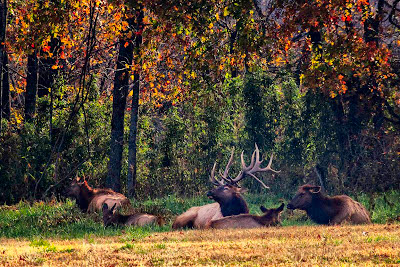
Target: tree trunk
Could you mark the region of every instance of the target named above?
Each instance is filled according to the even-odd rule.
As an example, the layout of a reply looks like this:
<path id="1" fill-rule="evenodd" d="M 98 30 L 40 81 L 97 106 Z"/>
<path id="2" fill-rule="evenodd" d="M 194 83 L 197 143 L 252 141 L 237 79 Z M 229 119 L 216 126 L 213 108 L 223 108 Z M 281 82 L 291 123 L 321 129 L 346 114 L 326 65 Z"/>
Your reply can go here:
<path id="1" fill-rule="evenodd" d="M 129 85 L 129 69 L 126 68 L 126 65 L 131 65 L 133 58 L 133 49 L 132 38 L 124 38 L 119 40 L 119 53 L 117 61 L 115 77 L 114 78 L 113 101 L 113 106 L 111 126 L 110 155 L 108 166 L 108 173 L 106 182 L 106 186 L 117 192 L 121 192 L 121 183 L 120 178 L 123 147 L 124 123 L 124 114 Z M 128 19 L 129 28 L 131 28 L 133 24 L 133 19 Z"/>
<path id="2" fill-rule="evenodd" d="M 28 55 L 27 72 L 25 100 L 25 119 L 27 122 L 31 122 L 35 116 L 36 110 L 36 100 L 38 85 L 38 60 L 36 51 L 35 50 L 32 54 Z"/>
<path id="3" fill-rule="evenodd" d="M 52 38 L 49 44 L 50 48 L 50 51 L 53 55 L 50 57 L 49 53 L 44 53 L 39 63 L 38 93 L 39 98 L 49 95 L 49 91 L 53 86 L 55 77 L 59 71 L 56 69 L 52 69 L 52 66 L 56 64 L 56 60 L 60 51 L 61 43 L 58 38 Z"/>
<path id="4" fill-rule="evenodd" d="M 1 0 L 0 3 L 0 102 L 1 106 L 0 111 L 0 121 L 4 118 L 8 120 L 10 119 L 10 94 L 8 66 L 8 57 L 5 46 L 6 35 L 7 17 L 8 9 L 6 0 Z"/>
<path id="5" fill-rule="evenodd" d="M 4 51 L 2 56 L 2 60 L 1 87 L 1 94 L 2 92 L 1 101 L 1 118 L 4 118 L 8 120 L 10 119 L 10 111 L 11 107 L 10 94 L 9 77 L 8 66 L 8 56 L 6 52 Z"/>
<path id="6" fill-rule="evenodd" d="M 132 198 L 135 196 L 135 190 L 137 171 L 137 147 L 136 143 L 137 137 L 137 130 L 138 114 L 139 104 L 140 82 L 140 75 L 139 70 L 134 70 L 134 79 L 132 100 L 131 113 L 131 121 L 129 138 L 128 163 L 128 173 L 127 182 L 128 196 Z M 143 21 L 144 13 L 142 7 L 138 14 L 135 31 L 137 32 L 135 40 L 135 50 L 138 60 L 140 55 L 140 46 L 142 42 L 142 34 L 144 26 Z"/>

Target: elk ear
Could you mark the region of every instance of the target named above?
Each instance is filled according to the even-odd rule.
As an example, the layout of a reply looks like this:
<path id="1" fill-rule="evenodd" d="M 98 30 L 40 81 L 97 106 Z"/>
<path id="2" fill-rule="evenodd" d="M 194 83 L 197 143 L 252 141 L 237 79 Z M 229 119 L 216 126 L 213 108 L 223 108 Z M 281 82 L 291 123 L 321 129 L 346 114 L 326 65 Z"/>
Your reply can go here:
<path id="1" fill-rule="evenodd" d="M 284 208 L 285 204 L 283 203 L 282 202 L 281 206 L 276 209 L 277 212 L 281 212 Z"/>
<path id="2" fill-rule="evenodd" d="M 115 202 L 111 209 L 111 213 L 112 211 L 113 213 L 116 206 L 117 202 L 116 204 Z"/>
<path id="3" fill-rule="evenodd" d="M 321 186 L 315 186 L 311 188 L 310 187 L 310 192 L 315 194 L 320 192 L 321 190 Z"/>
<path id="4" fill-rule="evenodd" d="M 265 213 L 269 210 L 267 209 L 262 205 L 261 204 L 260 209 L 263 213 Z"/>
<path id="5" fill-rule="evenodd" d="M 102 207 L 102 209 L 103 213 L 108 210 L 108 206 L 105 202 Z"/>
<path id="6" fill-rule="evenodd" d="M 238 188 L 238 192 L 242 194 L 249 192 L 248 191 L 248 189 L 244 188 L 240 187 L 242 188 Z"/>

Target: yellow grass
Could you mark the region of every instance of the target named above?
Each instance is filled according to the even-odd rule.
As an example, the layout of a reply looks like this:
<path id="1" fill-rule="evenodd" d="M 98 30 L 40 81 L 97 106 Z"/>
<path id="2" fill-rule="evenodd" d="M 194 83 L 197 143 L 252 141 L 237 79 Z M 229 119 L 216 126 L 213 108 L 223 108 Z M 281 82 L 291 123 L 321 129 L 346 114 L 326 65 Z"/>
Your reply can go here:
<path id="1" fill-rule="evenodd" d="M 68 240 L 53 239 L 47 241 L 51 244 L 34 246 L 30 240 L 0 239 L 0 265 L 10 266 L 27 265 L 62 266 L 197 266 L 268 266 L 352 266 L 393 265 L 400 264 L 400 225 L 340 226 L 327 227 L 323 226 L 304 226 L 267 228 L 247 230 L 201 230 L 177 231 L 165 233 L 156 233 L 139 240 L 126 240 L 127 236 Z"/>

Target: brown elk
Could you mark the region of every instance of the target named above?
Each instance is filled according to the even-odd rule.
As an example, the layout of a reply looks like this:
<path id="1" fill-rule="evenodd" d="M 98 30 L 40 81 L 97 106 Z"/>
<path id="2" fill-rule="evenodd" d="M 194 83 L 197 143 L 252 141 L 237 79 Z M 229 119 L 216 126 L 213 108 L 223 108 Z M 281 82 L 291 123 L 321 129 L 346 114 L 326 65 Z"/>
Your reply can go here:
<path id="1" fill-rule="evenodd" d="M 287 206 L 288 209 L 296 209 L 305 210 L 310 219 L 319 224 L 335 225 L 344 222 L 355 224 L 362 224 L 371 223 L 370 216 L 367 210 L 360 203 L 345 195 L 342 195 L 330 197 L 321 193 L 321 186 L 306 185 L 300 186 L 297 193 Z"/>
<path id="2" fill-rule="evenodd" d="M 238 182 L 248 175 L 260 182 L 265 188 L 268 188 L 263 182 L 254 175 L 257 172 L 264 172 L 271 171 L 277 173 L 279 172 L 274 170 L 271 167 L 273 157 L 272 154 L 268 166 L 264 168 L 260 167 L 262 160 L 260 160 L 259 149 L 255 143 L 255 150 L 252 154 L 250 166 L 246 166 L 242 151 L 241 158 L 241 162 L 242 168 L 238 175 L 234 178 L 228 177 L 229 169 L 233 162 L 234 150 L 233 148 L 230 158 L 223 174 L 220 174 L 221 179 L 215 179 L 215 173 L 216 163 L 215 163 L 211 172 L 210 182 L 217 187 L 207 193 L 208 198 L 215 199 L 216 203 L 200 206 L 193 207 L 177 217 L 172 225 L 173 229 L 181 228 L 185 227 L 204 228 L 208 225 L 211 220 L 216 220 L 226 216 L 245 214 L 249 212 L 246 202 L 241 195 L 243 189 L 238 186 Z"/>
<path id="3" fill-rule="evenodd" d="M 104 202 L 102 209 L 103 213 L 103 220 L 104 226 L 116 225 L 120 225 L 131 226 L 129 225 L 138 226 L 142 226 L 154 224 L 162 225 L 164 222 L 163 218 L 148 214 L 140 213 L 133 214 L 127 215 L 121 215 L 116 209 L 116 202 L 109 210 L 109 206 Z"/>
<path id="4" fill-rule="evenodd" d="M 209 226 L 211 228 L 221 229 L 230 228 L 256 228 L 268 226 L 275 226 L 281 223 L 280 217 L 280 213 L 283 211 L 284 205 L 283 202 L 280 207 L 273 209 L 267 209 L 263 206 L 259 207 L 264 214 L 260 216 L 247 214 L 243 214 L 225 217 L 217 220 L 210 221 Z"/>
<path id="5" fill-rule="evenodd" d="M 118 206 L 129 207 L 131 206 L 129 199 L 123 195 L 112 190 L 107 188 L 102 189 L 98 189 L 90 187 L 87 182 L 85 178 L 80 178 L 78 177 L 72 181 L 69 187 L 66 191 L 66 194 L 68 197 L 75 198 L 78 206 L 83 212 L 93 212 L 102 210 L 102 205 L 105 203 L 111 206 L 115 204 Z"/>

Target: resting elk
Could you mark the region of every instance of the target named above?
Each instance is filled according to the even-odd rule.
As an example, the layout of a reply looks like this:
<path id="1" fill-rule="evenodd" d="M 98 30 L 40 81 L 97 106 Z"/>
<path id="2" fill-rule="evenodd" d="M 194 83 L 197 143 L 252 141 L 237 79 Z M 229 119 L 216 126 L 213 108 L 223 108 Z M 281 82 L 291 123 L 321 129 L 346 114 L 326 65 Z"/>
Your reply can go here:
<path id="1" fill-rule="evenodd" d="M 219 219 L 226 216 L 242 214 L 247 214 L 249 210 L 246 202 L 241 195 L 243 189 L 238 186 L 238 182 L 242 180 L 247 175 L 251 176 L 262 184 L 266 188 L 268 188 L 262 181 L 255 176 L 255 172 L 264 172 L 271 171 L 275 173 L 279 173 L 271 168 L 271 166 L 273 157 L 272 154 L 268 166 L 264 168 L 260 167 L 262 160 L 260 160 L 259 149 L 255 143 L 255 150 L 252 155 L 250 165 L 246 166 L 242 151 L 241 158 L 241 170 L 235 178 L 228 177 L 229 169 L 233 162 L 234 153 L 234 149 L 233 149 L 229 160 L 222 175 L 220 173 L 221 179 L 216 179 L 215 176 L 216 163 L 215 163 L 211 172 L 210 179 L 211 183 L 216 186 L 216 187 L 207 193 L 208 198 L 215 199 L 216 203 L 193 207 L 177 217 L 172 226 L 175 229 L 186 227 L 203 228 L 207 227 L 210 221 Z"/>
<path id="2" fill-rule="evenodd" d="M 278 208 L 272 209 L 267 209 L 263 206 L 259 207 L 264 214 L 260 216 L 247 214 L 243 214 L 225 217 L 217 220 L 210 221 L 209 227 L 218 229 L 233 228 L 256 228 L 268 226 L 275 226 L 281 224 L 280 214 L 283 210 L 284 206 L 283 202 Z"/>
<path id="3" fill-rule="evenodd" d="M 321 186 L 306 185 L 300 186 L 297 193 L 287 206 L 288 209 L 296 209 L 305 210 L 310 219 L 319 224 L 335 225 L 345 222 L 353 224 L 362 224 L 371 223 L 370 217 L 368 211 L 360 203 L 345 195 L 342 195 L 330 197 L 321 193 Z"/>
<path id="4" fill-rule="evenodd" d="M 66 191 L 67 196 L 76 199 L 77 206 L 84 212 L 90 212 L 101 211 L 104 203 L 110 206 L 116 204 L 117 207 L 131 207 L 130 200 L 123 195 L 112 190 L 107 188 L 103 189 L 98 189 L 90 187 L 87 182 L 85 178 L 81 178 L 77 177 L 77 178 L 73 180 L 69 187 Z"/>
<path id="5" fill-rule="evenodd" d="M 109 210 L 109 207 L 105 202 L 102 209 L 103 213 L 103 222 L 105 227 L 112 225 L 112 224 L 116 225 L 120 225 L 131 226 L 129 225 L 138 226 L 142 226 L 154 224 L 162 225 L 164 222 L 163 218 L 148 214 L 140 213 L 133 214 L 127 215 L 121 215 L 116 209 L 116 202 Z"/>

